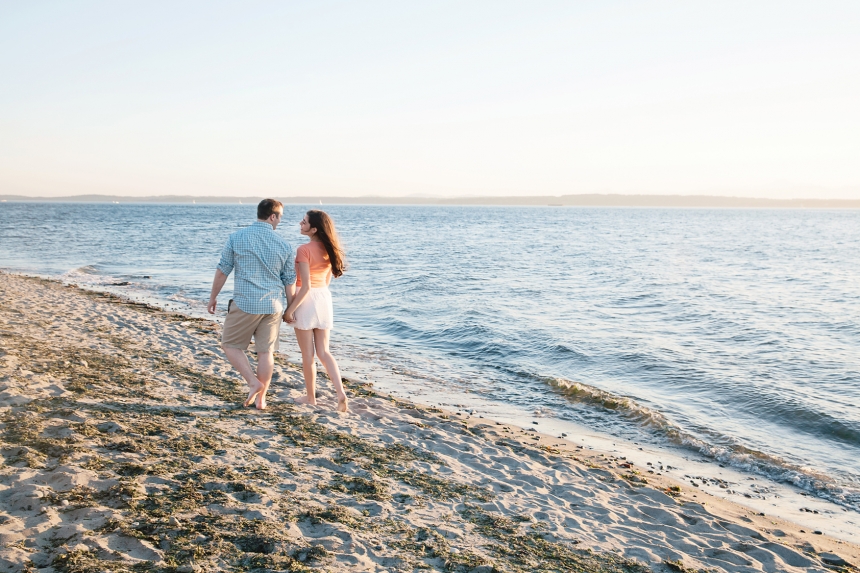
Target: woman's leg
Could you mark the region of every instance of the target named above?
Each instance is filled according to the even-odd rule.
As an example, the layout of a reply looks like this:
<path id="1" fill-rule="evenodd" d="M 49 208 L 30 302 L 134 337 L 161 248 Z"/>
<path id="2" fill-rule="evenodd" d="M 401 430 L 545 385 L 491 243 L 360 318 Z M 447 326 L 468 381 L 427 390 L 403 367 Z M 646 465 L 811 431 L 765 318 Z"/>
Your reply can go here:
<path id="1" fill-rule="evenodd" d="M 338 396 L 338 411 L 345 412 L 348 410 L 348 400 L 342 382 L 337 362 L 329 350 L 329 330 L 325 329 L 314 329 L 313 334 L 317 355 L 325 368 L 327 373 L 333 384 Z"/>
<path id="2" fill-rule="evenodd" d="M 294 329 L 299 346 L 301 351 L 302 357 L 303 372 L 306 386 L 307 396 L 295 399 L 297 403 L 316 405 L 315 394 L 315 389 L 316 369 L 314 351 L 314 331 L 308 330 Z"/>

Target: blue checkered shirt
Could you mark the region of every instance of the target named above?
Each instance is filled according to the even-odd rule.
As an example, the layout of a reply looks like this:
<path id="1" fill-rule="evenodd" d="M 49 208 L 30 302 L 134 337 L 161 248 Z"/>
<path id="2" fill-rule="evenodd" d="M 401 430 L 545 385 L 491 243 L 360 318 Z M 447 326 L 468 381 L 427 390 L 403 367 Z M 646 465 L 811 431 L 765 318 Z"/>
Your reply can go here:
<path id="1" fill-rule="evenodd" d="M 296 276 L 294 268 L 294 253 L 290 244 L 278 235 L 269 223 L 257 220 L 254 224 L 231 234 L 224 248 L 217 268 L 227 276 L 235 269 L 233 300 L 240 310 L 250 314 L 267 314 L 282 313 L 286 308 L 285 287 L 296 282 Z"/>

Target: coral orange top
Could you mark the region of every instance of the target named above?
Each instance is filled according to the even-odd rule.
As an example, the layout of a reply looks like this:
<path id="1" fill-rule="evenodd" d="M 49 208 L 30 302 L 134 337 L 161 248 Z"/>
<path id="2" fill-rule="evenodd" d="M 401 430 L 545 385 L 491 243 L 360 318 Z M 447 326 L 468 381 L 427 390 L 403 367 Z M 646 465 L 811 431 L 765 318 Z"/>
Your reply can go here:
<path id="1" fill-rule="evenodd" d="M 296 288 L 300 288 L 302 285 L 299 269 L 299 263 L 302 262 L 308 263 L 310 271 L 310 288 L 316 288 L 328 286 L 331 276 L 331 266 L 329 258 L 322 241 L 312 241 L 298 247 L 296 251 L 295 262 L 296 280 Z"/>

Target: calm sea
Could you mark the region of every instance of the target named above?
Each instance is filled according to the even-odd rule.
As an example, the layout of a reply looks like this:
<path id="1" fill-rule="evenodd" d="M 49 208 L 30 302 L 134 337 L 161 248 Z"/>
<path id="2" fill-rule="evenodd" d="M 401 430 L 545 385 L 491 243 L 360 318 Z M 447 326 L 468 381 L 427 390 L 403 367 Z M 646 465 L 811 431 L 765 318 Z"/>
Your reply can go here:
<path id="1" fill-rule="evenodd" d="M 333 342 L 342 355 L 383 362 L 447 392 L 491 396 L 493 400 L 582 424 L 613 435 L 689 447 L 723 463 L 793 484 L 852 509 L 860 510 L 860 211 L 527 208 L 375 206 L 327 206 L 349 250 L 350 271 L 333 283 L 337 325 Z M 254 220 L 253 205 L 180 205 L 4 203 L 0 205 L 0 268 L 65 278 L 83 285 L 109 285 L 180 307 L 200 311 L 206 302 L 215 266 L 227 234 Z M 288 205 L 280 233 L 295 245 L 303 241 L 296 224 L 308 206 Z"/>

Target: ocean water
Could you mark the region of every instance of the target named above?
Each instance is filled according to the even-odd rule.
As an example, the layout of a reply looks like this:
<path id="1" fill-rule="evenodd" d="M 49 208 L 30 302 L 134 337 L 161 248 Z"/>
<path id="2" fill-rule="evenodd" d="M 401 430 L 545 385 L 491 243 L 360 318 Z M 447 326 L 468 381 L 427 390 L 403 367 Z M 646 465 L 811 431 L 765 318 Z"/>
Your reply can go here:
<path id="1" fill-rule="evenodd" d="M 335 219 L 348 250 L 350 270 L 332 284 L 336 317 L 333 347 L 339 356 L 377 363 L 452 396 L 479 395 L 510 406 L 577 423 L 613 436 L 686 448 L 743 471 L 786 482 L 851 510 L 860 511 L 860 211 L 377 206 L 324 206 Z M 202 312 L 226 235 L 254 220 L 254 205 L 184 205 L 44 203 L 4 203 L 0 205 L 0 268 L 60 278 L 86 286 L 110 288 L 197 313 Z M 297 224 L 308 206 L 288 205 L 279 233 L 295 245 L 302 243 Z M 230 282 L 220 301 L 229 298 Z"/>

